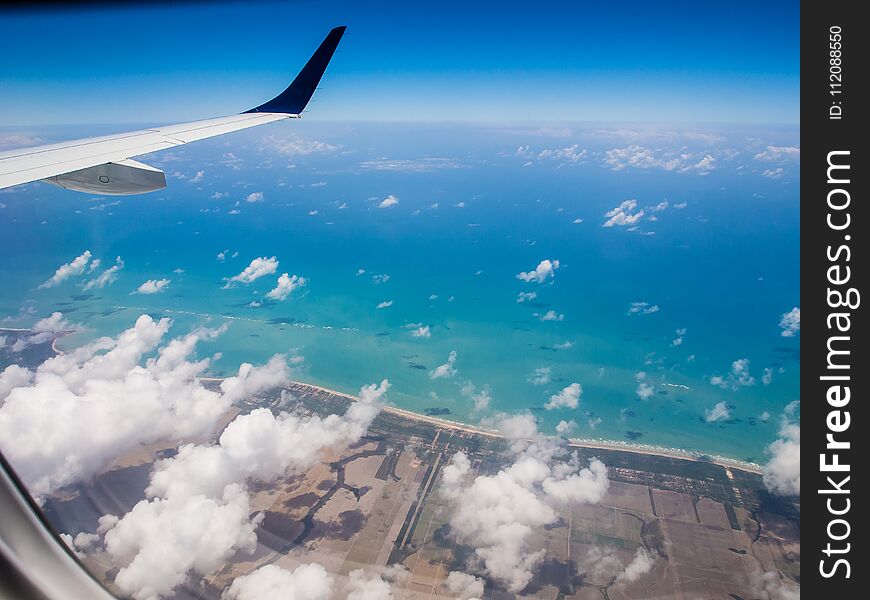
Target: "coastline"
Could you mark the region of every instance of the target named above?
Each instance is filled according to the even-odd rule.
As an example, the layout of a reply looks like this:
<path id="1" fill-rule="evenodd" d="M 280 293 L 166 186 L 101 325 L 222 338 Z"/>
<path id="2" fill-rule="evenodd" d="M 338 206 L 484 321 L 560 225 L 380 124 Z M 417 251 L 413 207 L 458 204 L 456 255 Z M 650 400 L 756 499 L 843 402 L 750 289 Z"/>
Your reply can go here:
<path id="1" fill-rule="evenodd" d="M 666 448 L 653 445 L 639 444 L 613 440 L 578 438 L 568 438 L 569 446 L 579 448 L 609 450 L 636 453 L 690 461 L 703 461 L 718 465 L 728 469 L 736 469 L 757 474 L 762 474 L 762 467 L 758 464 L 722 456 L 673 448 Z M 413 420 L 424 422 L 441 427 L 473 434 L 501 438 L 502 434 L 496 430 L 438 417 L 419 414 L 409 410 L 387 405 L 383 411 Z M 289 381 L 290 384 L 342 397 L 352 401 L 358 401 L 358 397 L 314 384 L 298 381 Z M 212 378 L 218 381 L 222 378 Z"/>
<path id="2" fill-rule="evenodd" d="M 761 465 L 718 455 L 713 455 L 701 452 L 614 440 L 581 438 L 568 438 L 569 447 L 628 452 L 691 461 L 703 461 L 718 465 L 728 469 L 736 469 L 757 474 L 763 473 Z M 404 418 L 470 434 L 500 438 L 504 436 L 497 430 L 440 417 L 425 415 L 386 404 L 384 411 Z M 358 397 L 315 384 L 300 381 L 290 380 L 289 384 L 303 387 L 320 392 L 342 397 L 350 401 L 359 401 Z M 52 341 L 51 348 L 57 355 L 64 352 L 55 346 L 57 341 L 72 331 L 63 331 Z M 199 377 L 204 381 L 222 381 L 224 377 Z M 28 331 L 28 329 L 17 330 L 13 331 Z"/>

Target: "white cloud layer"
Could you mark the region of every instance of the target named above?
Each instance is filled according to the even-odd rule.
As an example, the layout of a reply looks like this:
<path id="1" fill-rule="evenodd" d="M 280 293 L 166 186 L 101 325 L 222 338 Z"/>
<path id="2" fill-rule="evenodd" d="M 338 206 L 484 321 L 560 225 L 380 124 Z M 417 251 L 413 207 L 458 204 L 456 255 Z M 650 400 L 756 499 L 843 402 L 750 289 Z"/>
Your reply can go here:
<path id="1" fill-rule="evenodd" d="M 105 536 L 106 550 L 120 568 L 115 580 L 121 591 L 139 600 L 162 597 L 183 582 L 191 571 L 203 577 L 215 570 L 237 551 L 252 552 L 257 547 L 255 530 L 261 516 L 250 517 L 247 487 L 249 481 L 267 483 L 279 477 L 313 467 L 327 449 L 340 449 L 359 440 L 380 410 L 380 401 L 390 384 L 384 379 L 378 386 L 373 384 L 360 389 L 360 400 L 352 403 L 344 415 L 332 414 L 326 417 L 283 412 L 275 416 L 269 409 L 259 408 L 237 417 L 228 425 L 215 445 L 182 444 L 174 457 L 156 462 L 146 494 L 147 498 L 116 522 L 109 516 Z"/>
<path id="2" fill-rule="evenodd" d="M 220 330 L 201 329 L 163 343 L 170 326 L 169 318 L 156 321 L 144 314 L 138 318 L 134 326 L 114 338 L 105 337 L 47 360 L 30 373 L 4 371 L 4 378 L 17 380 L 0 409 L 0 445 L 34 495 L 40 496 L 73 482 L 88 478 L 134 447 L 164 439 L 181 439 L 208 433 L 232 402 L 280 384 L 289 377 L 289 369 L 281 356 L 275 356 L 263 367 L 242 364 L 237 376 L 225 379 L 219 392 L 208 390 L 196 379 L 209 367 L 209 359 L 195 360 L 191 357 L 198 342 L 216 337 Z"/>
<path id="3" fill-rule="evenodd" d="M 642 208 L 637 210 L 638 202 L 634 199 L 630 199 L 624 201 L 618 206 L 604 214 L 608 218 L 602 227 L 627 226 L 634 226 L 642 219 L 645 213 Z"/>

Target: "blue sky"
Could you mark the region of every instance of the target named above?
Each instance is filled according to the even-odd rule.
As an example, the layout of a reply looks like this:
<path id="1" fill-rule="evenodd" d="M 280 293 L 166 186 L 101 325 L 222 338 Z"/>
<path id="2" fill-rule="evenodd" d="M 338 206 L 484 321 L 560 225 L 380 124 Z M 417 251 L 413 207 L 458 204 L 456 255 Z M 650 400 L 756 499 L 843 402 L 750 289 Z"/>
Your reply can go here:
<path id="1" fill-rule="evenodd" d="M 536 2 L 484 4 L 471 2 L 405 3 L 235 2 L 146 7 L 83 7 L 3 14 L 0 29 L 0 126 L 76 123 L 168 123 L 236 113 L 266 100 L 284 87 L 333 25 L 348 24 L 348 33 L 307 117 L 326 120 L 575 121 L 760 123 L 797 123 L 799 119 L 799 2 L 756 2 Z"/>

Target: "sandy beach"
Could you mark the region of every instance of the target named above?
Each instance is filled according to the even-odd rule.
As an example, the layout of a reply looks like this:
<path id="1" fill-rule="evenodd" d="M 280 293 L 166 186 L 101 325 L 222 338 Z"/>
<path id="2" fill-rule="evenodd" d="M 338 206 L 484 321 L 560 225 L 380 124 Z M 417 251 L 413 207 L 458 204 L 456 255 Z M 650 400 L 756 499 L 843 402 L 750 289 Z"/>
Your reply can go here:
<path id="1" fill-rule="evenodd" d="M 595 449 L 611 450 L 658 456 L 691 461 L 701 460 L 722 466 L 731 469 L 736 469 L 759 474 L 763 471 L 760 465 L 725 457 L 692 452 L 679 449 L 668 448 L 617 441 L 605 440 L 593 440 L 581 438 L 571 438 L 568 443 L 573 447 Z M 425 422 L 447 429 L 451 429 L 479 435 L 495 437 L 504 437 L 498 431 L 438 417 L 424 415 L 389 405 L 384 407 L 384 411 L 410 419 Z M 304 387 L 321 392 L 340 396 L 352 401 L 358 401 L 358 397 L 340 392 L 318 385 L 296 381 L 291 381 L 293 385 Z"/>

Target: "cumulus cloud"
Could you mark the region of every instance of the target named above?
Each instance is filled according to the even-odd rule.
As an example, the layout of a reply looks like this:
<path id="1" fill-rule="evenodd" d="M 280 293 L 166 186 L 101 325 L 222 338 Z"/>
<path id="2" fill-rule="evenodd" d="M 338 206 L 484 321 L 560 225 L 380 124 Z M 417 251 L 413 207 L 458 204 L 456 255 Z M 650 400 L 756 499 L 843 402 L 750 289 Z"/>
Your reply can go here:
<path id="1" fill-rule="evenodd" d="M 643 575 L 651 571 L 655 563 L 655 556 L 642 547 L 637 550 L 632 560 L 619 575 L 616 580 L 617 583 L 630 583 L 637 580 Z"/>
<path id="2" fill-rule="evenodd" d="M 545 385 L 551 381 L 552 367 L 548 366 L 544 367 L 537 367 L 527 379 L 528 382 L 534 385 Z"/>
<path id="3" fill-rule="evenodd" d="M 137 289 L 135 293 L 144 294 L 154 294 L 163 291 L 170 283 L 169 279 L 164 278 L 157 280 L 148 280 L 142 283 Z"/>
<path id="4" fill-rule="evenodd" d="M 577 425 L 575 421 L 571 420 L 567 421 L 562 419 L 556 426 L 556 431 L 558 435 L 563 436 L 568 436 L 572 431 L 576 429 Z"/>
<path id="5" fill-rule="evenodd" d="M 387 301 L 383 301 L 379 303 L 376 307 L 378 309 L 384 309 L 389 307 L 393 305 L 394 302 L 391 300 Z"/>
<path id="6" fill-rule="evenodd" d="M 588 154 L 587 149 L 580 149 L 577 144 L 573 144 L 564 148 L 552 149 L 545 149 L 537 154 L 538 160 L 554 160 L 561 163 L 569 163 L 576 164 L 582 161 Z"/>
<path id="7" fill-rule="evenodd" d="M 390 384 L 384 379 L 379 385 L 372 384 L 361 389 L 359 401 L 351 403 L 344 415 L 332 414 L 325 417 L 284 412 L 274 415 L 269 409 L 259 408 L 235 418 L 225 429 L 215 445 L 186 444 L 179 447 L 176 456 L 156 462 L 144 499 L 129 512 L 106 529 L 104 546 L 119 568 L 115 581 L 122 592 L 140 600 L 164 596 L 185 580 L 191 571 L 203 576 L 213 571 L 238 551 L 252 553 L 256 547 L 255 530 L 261 516 L 250 517 L 247 482 L 267 483 L 279 477 L 310 468 L 319 461 L 324 452 L 344 448 L 360 439 L 381 408 L 380 401 Z"/>
<path id="8" fill-rule="evenodd" d="M 293 291 L 306 285 L 308 279 L 295 275 L 289 276 L 288 273 L 283 273 L 278 279 L 276 287 L 266 294 L 267 298 L 282 301 L 286 299 Z"/>
<path id="9" fill-rule="evenodd" d="M 520 272 L 515 276 L 522 281 L 529 282 L 543 283 L 548 279 L 554 278 L 556 270 L 559 268 L 560 264 L 559 260 L 553 260 L 545 259 L 540 262 L 534 270 L 526 272 Z"/>
<path id="10" fill-rule="evenodd" d="M 782 580 L 778 572 L 774 571 L 757 571 L 751 574 L 750 579 L 754 596 L 759 600 L 800 600 L 800 590 L 798 586 L 792 583 L 787 583 Z"/>
<path id="11" fill-rule="evenodd" d="M 384 209 L 393 207 L 399 204 L 399 198 L 396 196 L 391 194 L 379 203 L 378 208 Z"/>
<path id="12" fill-rule="evenodd" d="M 656 555 L 651 553 L 642 547 L 638 549 L 629 564 L 625 565 L 612 547 L 591 546 L 579 562 L 580 569 L 595 581 L 606 582 L 612 580 L 614 584 L 627 584 L 635 581 L 645 574 L 651 571 L 656 562 Z"/>
<path id="13" fill-rule="evenodd" d="M 754 386 L 756 382 L 754 377 L 750 375 L 749 368 L 750 361 L 746 358 L 742 358 L 734 361 L 728 374 L 723 376 L 715 375 L 710 378 L 710 383 L 724 389 L 730 388 L 736 390 L 742 387 Z"/>
<path id="14" fill-rule="evenodd" d="M 419 323 L 414 323 L 412 324 L 408 324 L 404 326 L 407 329 L 411 330 L 411 334 L 413 337 L 422 338 L 426 339 L 431 337 L 431 330 L 430 326 Z"/>
<path id="15" fill-rule="evenodd" d="M 448 358 L 446 363 L 440 365 L 430 372 L 430 379 L 447 378 L 451 378 L 458 372 L 454 366 L 457 358 L 457 351 L 450 351 Z"/>
<path id="16" fill-rule="evenodd" d="M 45 361 L 32 372 L 15 374 L 19 383 L 9 391 L 0 411 L 0 445 L 34 495 L 40 496 L 79 480 L 86 479 L 132 448 L 162 439 L 180 439 L 208 433 L 232 402 L 280 384 L 290 375 L 282 356 L 275 356 L 262 368 L 244 363 L 236 376 L 225 379 L 220 392 L 207 389 L 196 379 L 208 368 L 211 361 L 191 359 L 198 341 L 215 338 L 221 330 L 201 329 L 163 343 L 170 326 L 169 319 L 155 320 L 144 314 L 128 329 L 115 338 L 105 337 Z"/>
<path id="17" fill-rule="evenodd" d="M 124 267 L 124 262 L 119 255 L 118 257 L 116 257 L 114 265 L 106 269 L 96 277 L 86 282 L 83 287 L 83 291 L 87 291 L 93 289 L 101 289 L 115 282 L 119 278 L 119 273 Z M 92 265 L 98 261 L 94 260 Z"/>
<path id="18" fill-rule="evenodd" d="M 488 409 L 492 400 L 491 390 L 488 386 L 484 386 L 483 389 L 479 390 L 470 382 L 466 382 L 461 389 L 462 394 L 473 402 L 473 410 L 476 412 L 481 412 Z"/>
<path id="19" fill-rule="evenodd" d="M 683 344 L 684 338 L 687 332 L 687 328 L 680 328 L 676 330 L 676 335 L 671 344 L 674 348 Z"/>
<path id="20" fill-rule="evenodd" d="M 793 337 L 800 331 L 800 311 L 799 307 L 794 307 L 790 310 L 782 315 L 778 326 L 782 329 L 781 336 L 786 337 Z"/>
<path id="21" fill-rule="evenodd" d="M 278 259 L 274 256 L 270 257 L 260 257 L 253 259 L 249 265 L 242 270 L 239 274 L 228 279 L 224 289 L 231 287 L 236 282 L 248 284 L 262 277 L 276 273 L 279 263 Z"/>
<path id="22" fill-rule="evenodd" d="M 245 201 L 249 203 L 254 203 L 259 202 L 263 200 L 264 196 L 263 192 L 252 192 L 246 196 Z"/>
<path id="23" fill-rule="evenodd" d="M 767 451 L 771 457 L 763 470 L 763 480 L 766 488 L 773 493 L 779 495 L 800 495 L 800 425 L 791 421 L 790 417 L 792 412 L 791 405 L 783 419 L 779 433 L 780 437 L 768 446 Z"/>
<path id="24" fill-rule="evenodd" d="M 557 312 L 551 309 L 542 315 L 538 316 L 540 320 L 545 322 L 550 321 L 555 321 L 559 322 L 564 320 L 564 314 Z"/>
<path id="25" fill-rule="evenodd" d="M 559 392 L 551 396 L 549 400 L 545 405 L 545 410 L 552 410 L 560 408 L 565 408 L 576 409 L 579 403 L 582 392 L 582 386 L 578 383 L 572 383 Z"/>
<path id="26" fill-rule="evenodd" d="M 71 277 L 81 275 L 84 271 L 90 260 L 92 255 L 89 250 L 85 250 L 83 253 L 68 263 L 66 263 L 57 268 L 53 276 L 38 287 L 43 288 L 50 288 L 58 285 L 65 281 Z"/>
<path id="27" fill-rule="evenodd" d="M 642 371 L 635 373 L 635 379 L 637 383 L 636 394 L 639 399 L 643 400 L 647 400 L 654 395 L 654 387 L 646 381 L 646 373 Z"/>
<path id="28" fill-rule="evenodd" d="M 796 146 L 780 146 L 768 145 L 766 149 L 754 155 L 755 160 L 767 161 L 798 160 L 800 157 L 800 148 Z"/>
<path id="29" fill-rule="evenodd" d="M 524 303 L 528 301 L 531 301 L 537 298 L 537 293 L 533 291 L 531 292 L 520 292 L 517 297 L 516 302 L 519 303 Z"/>
<path id="30" fill-rule="evenodd" d="M 473 575 L 459 571 L 450 571 L 444 583 L 444 590 L 453 597 L 459 600 L 476 600 L 483 597 L 485 585 L 482 579 Z"/>
<path id="31" fill-rule="evenodd" d="M 642 219 L 645 214 L 643 209 L 637 209 L 638 201 L 634 199 L 630 199 L 624 201 L 618 206 L 604 214 L 608 218 L 602 227 L 627 226 L 634 226 Z"/>
<path id="32" fill-rule="evenodd" d="M 764 177 L 771 179 L 778 179 L 782 177 L 785 173 L 785 169 L 781 167 L 775 167 L 777 168 L 763 170 L 761 174 Z"/>
<path id="33" fill-rule="evenodd" d="M 731 416 L 731 412 L 726 402 L 722 401 L 716 403 L 712 409 L 705 410 L 705 420 L 707 423 L 711 423 L 723 421 L 727 421 Z"/>
<path id="34" fill-rule="evenodd" d="M 654 150 L 635 144 L 624 147 L 610 149 L 605 152 L 604 164 L 613 170 L 617 171 L 629 168 L 634 168 L 646 170 L 657 169 L 687 173 L 692 172 L 703 175 L 715 168 L 715 157 L 707 153 L 700 153 Z"/>
<path id="35" fill-rule="evenodd" d="M 500 582 L 513 594 L 522 591 L 531 580 L 535 569 L 545 556 L 545 550 L 529 552 L 528 547 L 529 538 L 535 529 L 555 522 L 558 517 L 557 509 L 568 502 L 579 503 L 599 502 L 608 488 L 607 469 L 601 461 L 594 459 L 583 468 L 576 453 L 568 455 L 565 446 L 557 440 L 540 436 L 531 417 L 522 415 L 504 420 L 501 430 L 511 438 L 514 455 L 513 463 L 492 475 L 479 475 L 472 478 L 470 461 L 463 452 L 457 452 L 441 473 L 441 493 L 450 503 L 452 509 L 450 521 L 451 531 L 458 541 L 471 547 L 488 576 Z"/>
<path id="36" fill-rule="evenodd" d="M 329 600 L 332 596 L 335 586 L 334 577 L 330 575 L 322 565 L 315 563 L 302 565 L 291 571 L 275 565 L 265 565 L 248 574 L 236 578 L 222 596 L 223 600 L 264 600 L 281 598 L 285 600 Z"/>
<path id="37" fill-rule="evenodd" d="M 640 314 L 643 315 L 656 313 L 660 310 L 659 306 L 654 304 L 652 305 L 647 302 L 641 302 L 631 302 L 627 311 L 628 315 Z"/>

